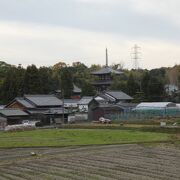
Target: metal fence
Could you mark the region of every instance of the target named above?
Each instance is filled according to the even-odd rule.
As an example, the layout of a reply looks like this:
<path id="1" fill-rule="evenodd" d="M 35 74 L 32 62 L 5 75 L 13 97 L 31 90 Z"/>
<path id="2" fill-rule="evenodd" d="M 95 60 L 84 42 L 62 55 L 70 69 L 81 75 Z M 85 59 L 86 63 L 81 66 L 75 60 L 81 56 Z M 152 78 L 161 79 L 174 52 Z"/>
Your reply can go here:
<path id="1" fill-rule="evenodd" d="M 144 110 L 132 111 L 134 110 L 128 111 L 126 111 L 114 114 L 105 114 L 105 118 L 107 118 L 113 120 L 146 120 L 156 118 L 161 118 L 176 117 L 180 117 L 180 109 L 172 109 L 164 108 L 162 109 L 158 109 Z"/>

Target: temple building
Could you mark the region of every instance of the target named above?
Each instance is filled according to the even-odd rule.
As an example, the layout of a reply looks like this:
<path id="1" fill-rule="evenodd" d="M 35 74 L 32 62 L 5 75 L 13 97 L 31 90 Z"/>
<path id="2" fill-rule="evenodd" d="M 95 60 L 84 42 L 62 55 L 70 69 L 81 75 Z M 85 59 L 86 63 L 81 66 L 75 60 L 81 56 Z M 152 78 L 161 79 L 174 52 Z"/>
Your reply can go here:
<path id="1" fill-rule="evenodd" d="M 95 87 L 98 92 L 101 92 L 109 89 L 107 88 L 112 84 L 113 80 L 113 75 L 119 75 L 123 74 L 123 72 L 116 70 L 115 70 L 108 66 L 108 53 L 106 48 L 106 66 L 97 71 L 95 71 L 91 73 L 92 75 L 97 77 L 97 80 L 92 83 Z"/>

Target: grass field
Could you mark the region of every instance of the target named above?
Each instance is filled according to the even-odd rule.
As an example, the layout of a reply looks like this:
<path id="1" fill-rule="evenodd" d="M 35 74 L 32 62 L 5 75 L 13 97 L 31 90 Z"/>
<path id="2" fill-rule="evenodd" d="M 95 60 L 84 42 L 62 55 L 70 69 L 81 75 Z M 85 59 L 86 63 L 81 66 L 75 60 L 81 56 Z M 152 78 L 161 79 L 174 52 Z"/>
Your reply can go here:
<path id="1" fill-rule="evenodd" d="M 89 145 L 95 145 L 112 144 L 135 143 L 152 142 L 171 141 L 172 135 L 165 133 L 145 132 L 130 130 L 126 130 L 96 129 L 51 129 L 47 130 L 42 130 L 29 131 L 19 132 L 0 132 L 0 148 L 26 147 L 44 147 L 55 146 L 59 147 L 66 146 Z"/>

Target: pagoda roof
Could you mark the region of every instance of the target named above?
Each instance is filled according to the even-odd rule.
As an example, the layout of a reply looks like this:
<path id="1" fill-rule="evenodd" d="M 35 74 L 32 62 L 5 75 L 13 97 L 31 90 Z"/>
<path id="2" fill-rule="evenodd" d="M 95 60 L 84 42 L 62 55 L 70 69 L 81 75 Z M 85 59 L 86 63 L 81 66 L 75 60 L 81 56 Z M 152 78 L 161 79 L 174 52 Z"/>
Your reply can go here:
<path id="1" fill-rule="evenodd" d="M 124 73 L 121 71 L 115 70 L 110 67 L 106 66 L 106 67 L 100 69 L 100 70 L 92 72 L 91 74 L 94 75 L 100 75 L 105 74 L 109 74 L 113 73 L 119 75 Z"/>
<path id="2" fill-rule="evenodd" d="M 102 80 L 100 81 L 96 81 L 91 84 L 96 85 L 109 85 L 113 83 L 113 81 L 109 80 L 103 80 L 105 81 Z"/>

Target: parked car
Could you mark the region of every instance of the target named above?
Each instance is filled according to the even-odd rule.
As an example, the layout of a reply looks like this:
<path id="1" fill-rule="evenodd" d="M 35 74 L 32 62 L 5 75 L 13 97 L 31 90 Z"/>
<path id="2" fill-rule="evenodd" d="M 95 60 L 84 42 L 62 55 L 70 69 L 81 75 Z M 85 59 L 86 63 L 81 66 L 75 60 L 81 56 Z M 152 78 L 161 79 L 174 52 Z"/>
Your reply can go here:
<path id="1" fill-rule="evenodd" d="M 103 117 L 101 117 L 101 119 L 100 117 L 98 121 L 93 121 L 93 123 L 107 124 L 111 124 L 111 120 L 110 119 L 106 119 Z"/>
<path id="2" fill-rule="evenodd" d="M 27 125 L 31 124 L 29 120 L 23 120 L 22 123 L 23 125 Z"/>
<path id="3" fill-rule="evenodd" d="M 107 119 L 103 117 L 99 118 L 99 121 L 103 124 L 110 124 L 111 122 L 111 120 L 109 119 Z"/>

